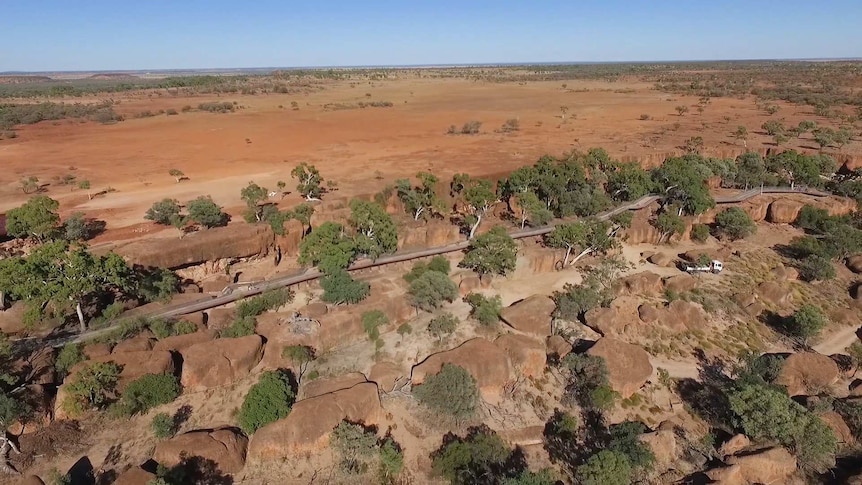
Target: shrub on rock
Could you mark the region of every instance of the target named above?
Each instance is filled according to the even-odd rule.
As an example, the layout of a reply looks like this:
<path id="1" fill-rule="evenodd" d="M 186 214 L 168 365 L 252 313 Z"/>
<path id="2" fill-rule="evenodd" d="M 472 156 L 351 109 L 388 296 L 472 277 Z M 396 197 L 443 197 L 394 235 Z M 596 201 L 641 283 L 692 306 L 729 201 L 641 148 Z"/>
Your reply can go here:
<path id="1" fill-rule="evenodd" d="M 263 426 L 283 418 L 288 415 L 295 400 L 295 393 L 290 383 L 287 373 L 279 370 L 266 372 L 262 374 L 259 381 L 250 389 L 243 402 L 238 417 L 239 424 L 243 431 L 250 435 Z"/>

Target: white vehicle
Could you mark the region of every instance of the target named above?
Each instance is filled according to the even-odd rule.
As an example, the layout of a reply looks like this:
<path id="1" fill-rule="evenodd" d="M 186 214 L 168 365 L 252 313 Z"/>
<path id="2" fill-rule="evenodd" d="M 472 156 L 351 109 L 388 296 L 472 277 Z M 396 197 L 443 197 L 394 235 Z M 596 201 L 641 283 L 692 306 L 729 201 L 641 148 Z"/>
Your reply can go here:
<path id="1" fill-rule="evenodd" d="M 723 268 L 723 262 L 716 260 L 714 260 L 710 262 L 710 264 L 705 266 L 689 265 L 685 265 L 685 271 L 689 273 L 709 272 L 714 273 L 720 273 Z"/>

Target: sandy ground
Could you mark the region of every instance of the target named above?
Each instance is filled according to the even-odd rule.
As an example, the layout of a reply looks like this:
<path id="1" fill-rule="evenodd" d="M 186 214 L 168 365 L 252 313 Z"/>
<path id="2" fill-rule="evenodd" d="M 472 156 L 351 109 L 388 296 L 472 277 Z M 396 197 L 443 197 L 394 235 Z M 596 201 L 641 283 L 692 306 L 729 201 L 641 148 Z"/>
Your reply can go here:
<path id="1" fill-rule="evenodd" d="M 80 211 L 108 222 L 108 238 L 122 239 L 140 236 L 151 228 L 141 218 L 153 201 L 169 196 L 183 202 L 207 193 L 235 215 L 241 211 L 240 189 L 251 180 L 272 189 L 282 179 L 293 189 L 289 171 L 302 160 L 315 164 L 326 178 L 339 182 L 338 197 L 373 193 L 396 178 L 431 169 L 445 181 L 456 172 L 495 176 L 521 165 L 533 163 L 541 154 L 601 146 L 614 156 L 657 163 L 691 136 L 703 136 L 707 154 L 729 155 L 741 148 L 730 134 L 739 124 L 749 127 L 749 148 L 761 148 L 769 140 L 758 128 L 769 116 L 755 108 L 754 99 L 716 98 L 700 113 L 696 113 L 697 98 L 664 94 L 641 82 L 569 81 L 565 90 L 556 82 L 494 83 L 461 80 L 412 78 L 359 84 L 345 81 L 325 81 L 322 90 L 286 95 L 173 97 L 162 92 L 118 95 L 117 110 L 129 119 L 110 125 L 68 120 L 18 127 L 18 138 L 0 142 L 0 212 L 18 205 L 28 197 L 19 188 L 20 177 L 36 175 L 45 186 L 47 195 L 61 200 L 61 212 Z M 134 119 L 133 114 L 224 100 L 235 101 L 244 108 L 229 114 L 193 112 Z M 95 192 L 111 188 L 116 191 L 89 200 L 84 192 L 57 185 L 58 178 L 69 173 L 90 181 Z M 821 120 L 807 107 L 785 105 L 776 117 L 793 124 L 802 119 Z M 471 119 L 483 122 L 480 135 L 445 135 L 448 125 L 460 126 Z M 356 104 L 362 101 L 392 101 L 394 107 L 334 110 L 324 107 L 331 103 Z M 496 132 L 507 119 L 519 119 L 520 131 L 508 134 Z M 190 179 L 178 184 L 167 173 L 172 167 L 182 170 Z M 680 104 L 692 106 L 690 113 L 679 117 L 673 109 Z M 793 140 L 788 147 L 811 146 L 810 139 Z M 294 193 L 285 199 L 285 206 L 300 202 Z M 855 142 L 843 150 L 850 153 L 859 148 Z M 291 101 L 298 101 L 299 110 L 290 109 Z M 560 107 L 568 107 L 564 119 Z"/>

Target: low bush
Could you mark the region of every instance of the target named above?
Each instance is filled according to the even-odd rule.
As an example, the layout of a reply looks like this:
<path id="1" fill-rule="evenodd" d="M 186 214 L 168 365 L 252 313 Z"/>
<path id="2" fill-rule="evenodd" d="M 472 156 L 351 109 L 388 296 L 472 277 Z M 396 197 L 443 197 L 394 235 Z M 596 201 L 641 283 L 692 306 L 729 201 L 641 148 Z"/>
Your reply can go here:
<path id="1" fill-rule="evenodd" d="M 61 348 L 55 360 L 54 366 L 61 380 L 66 376 L 71 368 L 78 363 L 82 362 L 87 359 L 84 355 L 80 344 L 76 343 L 70 343 Z"/>
<path id="2" fill-rule="evenodd" d="M 710 231 L 708 226 L 704 224 L 696 224 L 692 226 L 691 234 L 691 238 L 693 241 L 702 243 L 706 241 L 710 235 Z"/>
<path id="3" fill-rule="evenodd" d="M 155 436 L 160 439 L 164 439 L 172 437 L 175 433 L 175 427 L 173 418 L 166 413 L 157 413 L 154 417 L 151 423 L 151 427 Z"/>
<path id="4" fill-rule="evenodd" d="M 264 372 L 257 383 L 253 385 L 246 395 L 238 415 L 239 425 L 246 434 L 250 435 L 265 425 L 285 417 L 289 414 L 295 399 L 295 392 L 291 385 L 288 373 L 281 370 Z"/>
<path id="5" fill-rule="evenodd" d="M 199 110 L 217 113 L 227 113 L 235 111 L 236 105 L 231 102 L 228 101 L 224 102 L 214 102 L 202 103 L 197 106 Z"/>
<path id="6" fill-rule="evenodd" d="M 115 397 L 116 386 L 119 378 L 120 368 L 115 362 L 98 362 L 86 366 L 74 375 L 70 382 L 65 387 L 67 395 L 62 405 L 68 414 L 73 416 L 81 414 L 91 409 L 104 409 Z"/>
<path id="7" fill-rule="evenodd" d="M 491 297 L 486 297 L 480 294 L 472 293 L 463 298 L 471 307 L 470 316 L 484 326 L 490 326 L 495 324 L 499 321 L 502 308 L 502 301 L 499 295 Z"/>
<path id="8" fill-rule="evenodd" d="M 127 384 L 117 405 L 117 412 L 120 416 L 130 416 L 147 412 L 151 408 L 172 402 L 180 395 L 180 386 L 179 379 L 171 374 L 147 374 Z"/>
<path id="9" fill-rule="evenodd" d="M 422 384 L 413 387 L 413 393 L 420 403 L 428 407 L 431 411 L 449 416 L 460 422 L 472 418 L 477 413 L 479 398 L 477 383 L 473 376 L 462 367 L 446 363 L 438 374 L 427 376 Z"/>

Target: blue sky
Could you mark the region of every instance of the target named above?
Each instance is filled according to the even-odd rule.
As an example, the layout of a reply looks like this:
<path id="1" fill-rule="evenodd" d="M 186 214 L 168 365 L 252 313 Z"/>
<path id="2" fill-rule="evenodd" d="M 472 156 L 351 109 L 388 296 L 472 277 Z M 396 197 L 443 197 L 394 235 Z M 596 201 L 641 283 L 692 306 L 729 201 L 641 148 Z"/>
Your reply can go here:
<path id="1" fill-rule="evenodd" d="M 476 63 L 515 62 L 553 62 L 862 57 L 862 0 L 724 0 L 702 1 L 652 0 L 560 1 L 538 0 L 403 0 L 399 1 L 321 0 L 315 1 L 267 0 L 253 1 L 197 0 L 5 0 L 0 11 L 0 71 L 109 70 L 136 69 Z"/>

